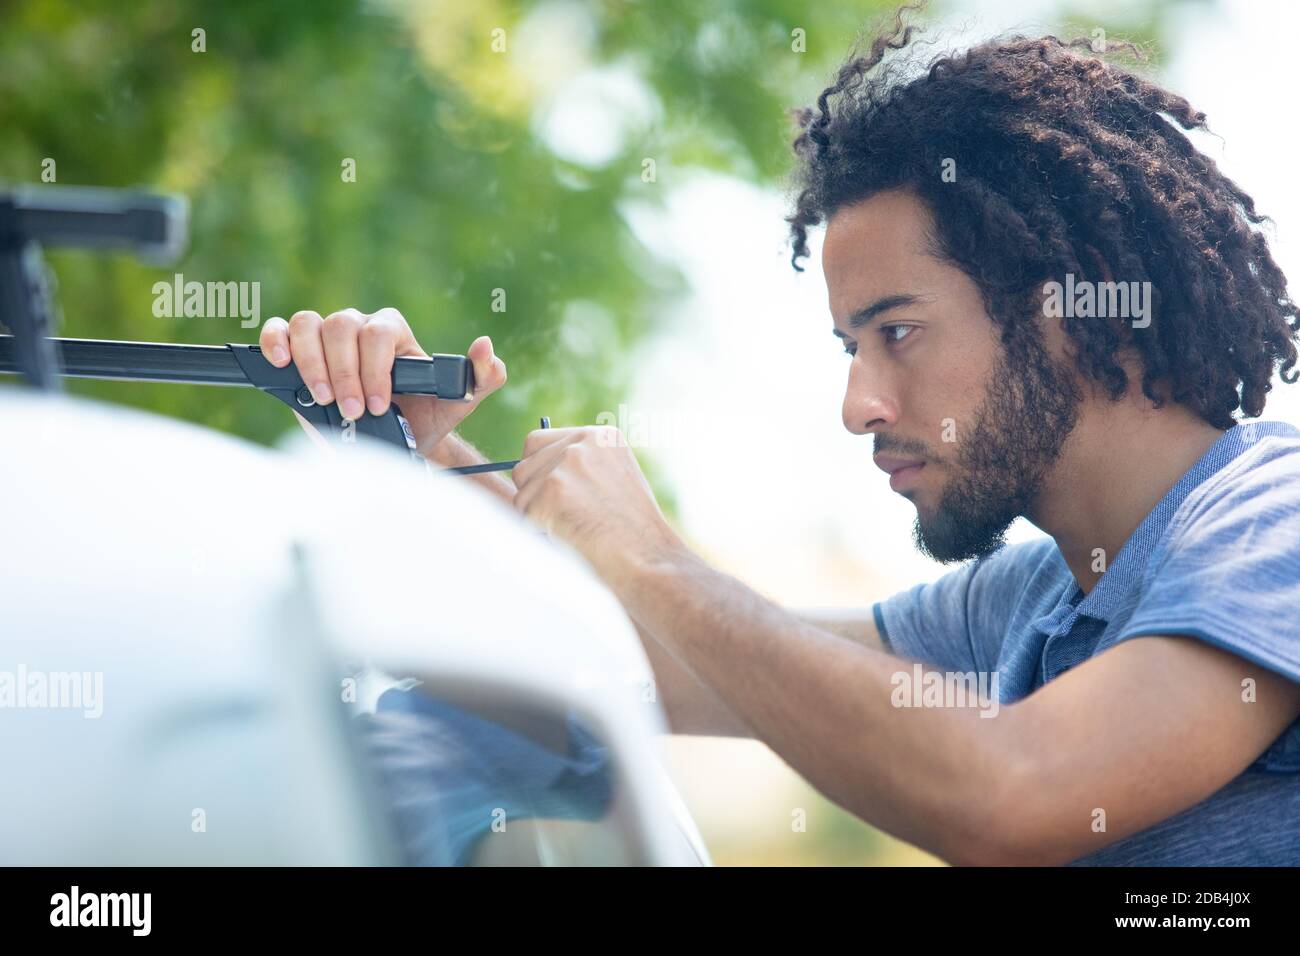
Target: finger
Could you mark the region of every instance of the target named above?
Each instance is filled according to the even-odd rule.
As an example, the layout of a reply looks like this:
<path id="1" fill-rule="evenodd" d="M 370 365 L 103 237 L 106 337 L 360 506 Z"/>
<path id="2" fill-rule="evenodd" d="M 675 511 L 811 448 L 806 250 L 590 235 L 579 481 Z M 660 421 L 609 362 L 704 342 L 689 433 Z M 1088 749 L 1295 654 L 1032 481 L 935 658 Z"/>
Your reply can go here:
<path id="1" fill-rule="evenodd" d="M 558 465 L 565 449 L 580 439 L 582 432 L 578 429 L 562 429 L 568 433 L 559 440 L 541 447 L 531 453 L 527 453 L 512 470 L 512 478 L 517 488 L 522 489 L 535 482 L 541 485 L 541 479 Z M 540 430 L 548 433 L 558 431 L 554 429 Z"/>
<path id="2" fill-rule="evenodd" d="M 535 468 L 525 481 L 515 477 L 516 491 L 511 502 L 513 508 L 520 514 L 535 518 L 530 512 L 539 496 L 545 491 L 549 484 L 547 479 L 561 459 L 558 455 L 552 461 L 545 463 L 534 462 Z M 511 476 L 518 474 L 519 466 L 516 466 Z"/>
<path id="3" fill-rule="evenodd" d="M 527 516 L 534 500 L 541 491 L 545 483 L 540 481 L 525 486 L 517 484 L 515 493 L 511 501 L 511 505 L 519 514 Z"/>
<path id="4" fill-rule="evenodd" d="M 467 357 L 471 360 L 474 372 L 475 382 L 473 400 L 478 401 L 505 385 L 507 374 L 505 363 L 495 355 L 490 337 L 481 336 L 472 342 L 467 352 Z"/>
<path id="5" fill-rule="evenodd" d="M 259 338 L 259 345 L 264 356 L 276 367 L 283 367 L 290 362 L 290 357 L 288 325 L 282 317 L 272 317 L 263 325 Z"/>
<path id="6" fill-rule="evenodd" d="M 526 458 L 543 448 L 555 443 L 574 439 L 581 436 L 584 430 L 582 426 L 565 427 L 544 429 L 539 428 L 531 431 L 526 435 L 521 458 Z"/>
<path id="7" fill-rule="evenodd" d="M 359 369 L 359 352 L 358 337 L 365 318 L 356 309 L 347 309 L 332 313 L 323 320 L 322 331 L 325 357 L 330 383 L 337 400 L 339 411 L 346 419 L 357 420 L 364 414 L 365 407 Z"/>
<path id="8" fill-rule="evenodd" d="M 309 388 L 316 402 L 323 405 L 333 401 L 334 395 L 330 386 L 321 333 L 323 321 L 319 313 L 308 310 L 295 312 L 288 324 L 291 357 L 300 375 Z"/>
<path id="9" fill-rule="evenodd" d="M 361 328 L 358 338 L 361 385 L 365 396 L 366 406 L 372 415 L 382 415 L 387 409 L 391 399 L 392 369 L 404 323 L 400 325 L 390 316 L 377 313 L 368 318 Z"/>
<path id="10" fill-rule="evenodd" d="M 388 307 L 379 310 L 368 318 L 373 319 L 382 319 L 393 324 L 399 331 L 395 352 L 399 356 L 422 357 L 428 358 L 428 354 L 420 345 L 413 333 L 408 322 L 398 309 Z"/>

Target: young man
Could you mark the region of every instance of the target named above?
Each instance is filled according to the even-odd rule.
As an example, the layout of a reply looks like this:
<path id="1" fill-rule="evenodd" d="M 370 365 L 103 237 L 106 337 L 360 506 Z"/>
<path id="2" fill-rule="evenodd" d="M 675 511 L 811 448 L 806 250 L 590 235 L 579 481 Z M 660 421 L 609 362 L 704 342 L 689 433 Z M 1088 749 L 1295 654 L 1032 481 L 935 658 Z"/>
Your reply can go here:
<path id="1" fill-rule="evenodd" d="M 673 728 L 679 732 L 749 734 L 761 739 L 826 795 L 870 823 L 958 864 L 1285 864 L 1300 860 L 1300 430 L 1276 422 L 1237 423 L 1234 413 L 1259 416 L 1275 369 L 1291 381 L 1298 313 L 1262 238 L 1251 199 L 1193 149 L 1181 131 L 1205 124 L 1183 99 L 1056 38 L 998 41 L 938 59 L 917 76 L 880 61 L 911 40 L 900 20 L 799 116 L 802 187 L 792 219 L 796 268 L 810 227 L 826 222 L 823 256 L 835 333 L 851 357 L 842 416 L 850 432 L 873 436 L 875 461 L 917 509 L 916 544 L 937 559 L 966 565 L 851 617 L 815 620 L 780 608 L 693 555 L 664 519 L 631 451 L 604 428 L 558 428 L 530 433 L 511 483 L 491 478 L 502 498 L 581 552 L 618 596 L 643 636 Z M 382 411 L 393 354 L 421 354 L 402 317 L 304 313 L 266 326 L 262 346 L 291 352 L 309 381 Z M 445 465 L 479 460 L 438 408 L 402 402 L 426 448 Z M 487 393 L 505 380 L 488 342 L 471 347 Z M 1006 547 L 1003 531 L 1022 514 L 1051 537 Z M 994 699 L 954 700 L 953 689 L 972 679 Z"/>

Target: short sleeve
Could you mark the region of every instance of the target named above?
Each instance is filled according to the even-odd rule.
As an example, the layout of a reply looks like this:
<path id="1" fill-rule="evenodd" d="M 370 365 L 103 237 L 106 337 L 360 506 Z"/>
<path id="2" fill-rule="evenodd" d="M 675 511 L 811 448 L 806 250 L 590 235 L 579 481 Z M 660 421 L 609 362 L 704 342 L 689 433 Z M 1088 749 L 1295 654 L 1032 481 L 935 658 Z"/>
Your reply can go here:
<path id="1" fill-rule="evenodd" d="M 1009 626 L 1011 610 L 1029 578 L 1057 548 L 1050 537 L 1025 543 L 1004 546 L 993 554 L 964 565 L 933 582 L 919 584 L 873 605 L 873 615 L 884 646 L 890 653 L 950 671 L 967 672 L 995 669 L 999 648 Z"/>
<path id="2" fill-rule="evenodd" d="M 1261 461 L 1252 454 L 1190 497 L 1175 517 L 1158 551 L 1152 555 L 1138 604 L 1116 641 L 1155 635 L 1195 637 L 1300 683 L 1300 510 L 1300 450 Z M 1300 773 L 1300 721 L 1296 722 L 1260 760 L 1266 768 Z"/>

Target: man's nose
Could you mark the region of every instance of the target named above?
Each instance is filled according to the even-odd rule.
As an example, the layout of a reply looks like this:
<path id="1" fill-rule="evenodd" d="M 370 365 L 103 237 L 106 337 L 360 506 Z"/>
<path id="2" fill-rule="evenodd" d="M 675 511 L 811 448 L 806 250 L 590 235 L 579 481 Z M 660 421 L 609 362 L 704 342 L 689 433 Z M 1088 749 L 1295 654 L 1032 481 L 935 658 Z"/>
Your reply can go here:
<path id="1" fill-rule="evenodd" d="M 848 431 L 855 434 L 868 434 L 895 423 L 898 417 L 898 405 L 887 376 L 872 372 L 863 361 L 855 359 L 851 364 L 847 386 L 842 408 L 843 424 Z"/>

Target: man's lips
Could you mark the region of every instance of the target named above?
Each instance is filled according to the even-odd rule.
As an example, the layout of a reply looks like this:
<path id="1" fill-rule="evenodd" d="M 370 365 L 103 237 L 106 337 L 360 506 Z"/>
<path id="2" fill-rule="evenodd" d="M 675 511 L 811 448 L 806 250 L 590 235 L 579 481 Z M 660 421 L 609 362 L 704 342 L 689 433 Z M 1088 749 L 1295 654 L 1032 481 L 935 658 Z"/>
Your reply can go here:
<path id="1" fill-rule="evenodd" d="M 890 488 L 896 492 L 901 492 L 913 482 L 925 466 L 925 462 L 918 459 L 909 459 L 883 455 L 874 457 L 875 465 L 890 475 Z"/>

